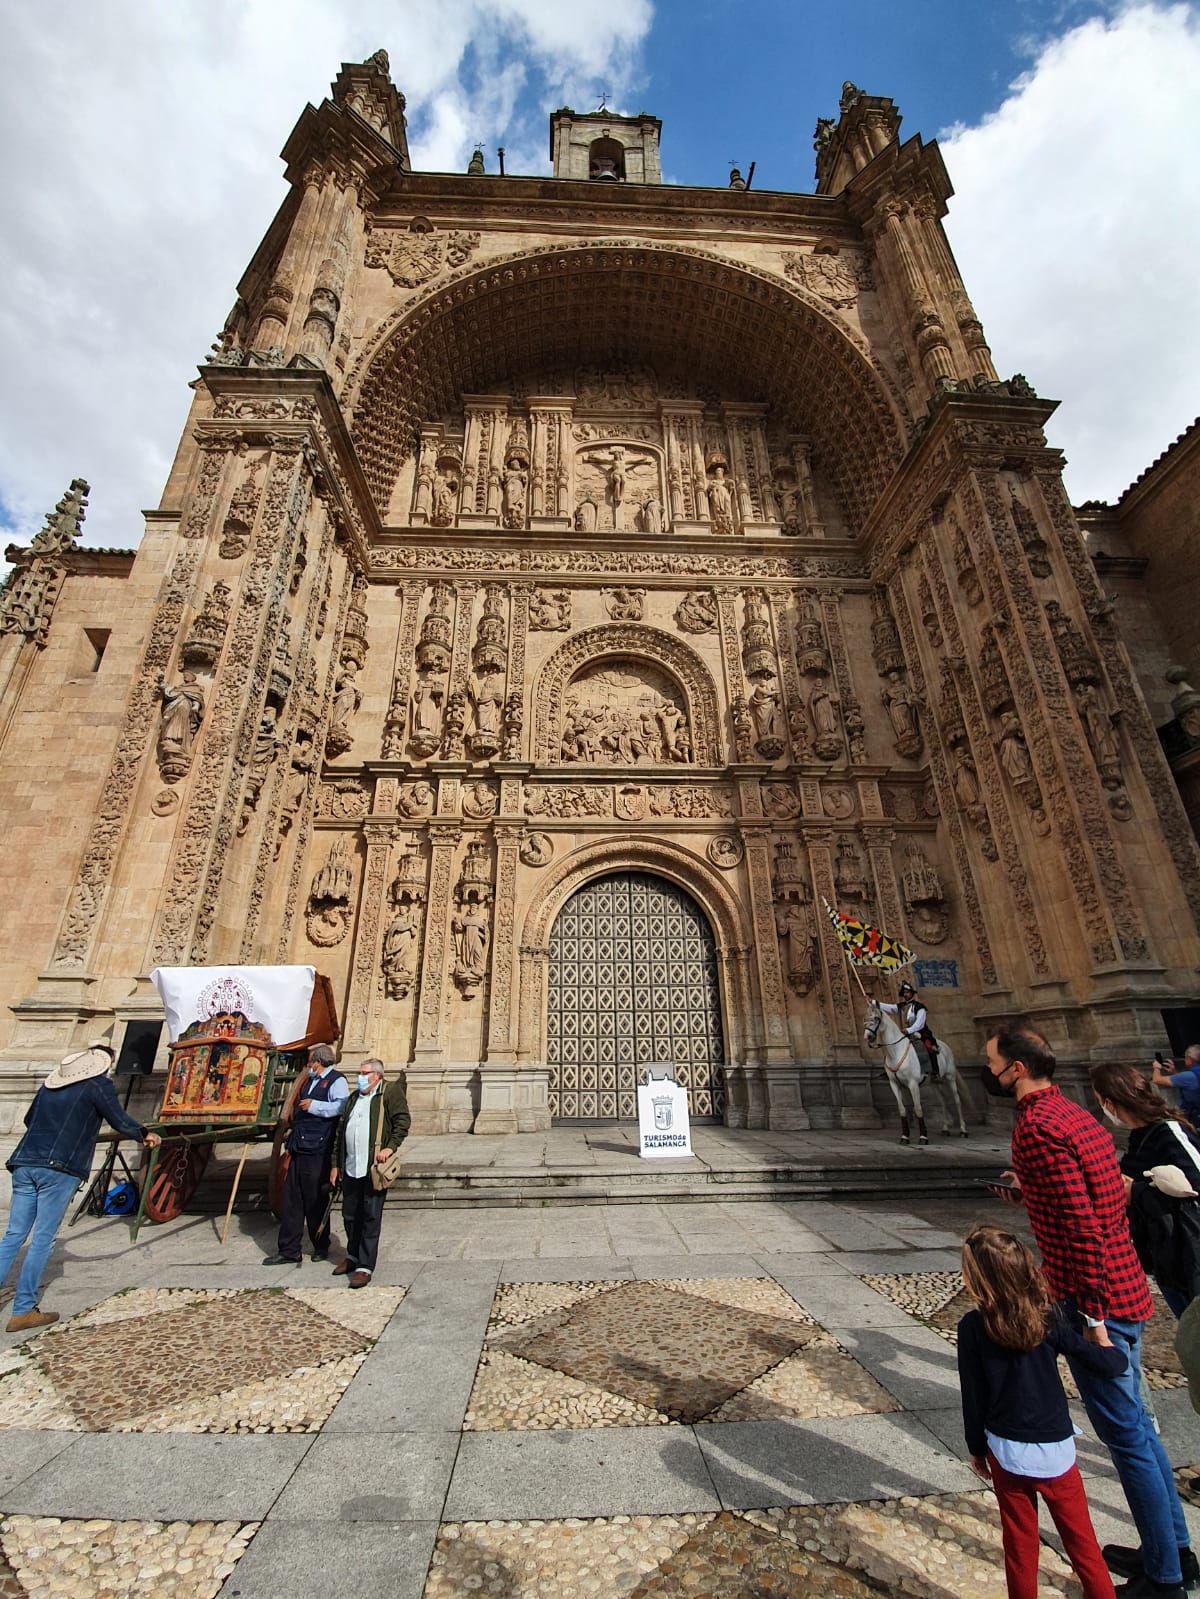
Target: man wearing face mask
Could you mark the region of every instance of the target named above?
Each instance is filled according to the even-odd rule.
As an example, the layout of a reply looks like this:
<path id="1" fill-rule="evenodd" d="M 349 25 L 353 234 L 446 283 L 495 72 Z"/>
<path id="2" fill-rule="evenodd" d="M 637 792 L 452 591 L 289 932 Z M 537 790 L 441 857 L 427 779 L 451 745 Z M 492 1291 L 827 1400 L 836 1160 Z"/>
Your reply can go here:
<path id="1" fill-rule="evenodd" d="M 329 1192 L 329 1165 L 335 1125 L 349 1092 L 343 1075 L 333 1069 L 334 1055 L 330 1046 L 322 1044 L 309 1050 L 307 1070 L 297 1081 L 287 1148 L 290 1159 L 285 1181 L 276 1253 L 264 1258 L 264 1266 L 301 1265 L 304 1227 L 306 1222 L 315 1260 L 326 1259 L 329 1249 L 329 1230 L 326 1197 Z"/>
<path id="2" fill-rule="evenodd" d="M 1025 1205 L 1051 1291 L 1089 1342 L 1121 1348 L 1129 1363 L 1122 1377 L 1101 1375 L 1066 1357 L 1093 1428 L 1109 1450 L 1142 1542 L 1139 1549 L 1108 1545 L 1102 1551 L 1110 1568 L 1132 1579 L 1116 1591 L 1130 1599 L 1153 1595 L 1185 1599 L 1184 1572 L 1191 1581 L 1199 1574 L 1168 1459 L 1141 1398 L 1140 1338 L 1153 1306 L 1127 1224 L 1125 1188 L 1111 1138 L 1088 1110 L 1066 1098 L 1052 1081 L 1057 1063 L 1046 1041 L 1030 1029 L 1007 1024 L 989 1039 L 981 1081 L 989 1095 L 1016 1097 L 1009 1190 L 993 1189 L 1006 1203 Z"/>
<path id="3" fill-rule="evenodd" d="M 333 1275 L 349 1277 L 349 1288 L 358 1289 L 368 1285 L 375 1269 L 386 1190 L 376 1190 L 371 1179 L 371 1165 L 388 1160 L 406 1137 L 411 1121 L 405 1093 L 399 1080 L 383 1086 L 383 1063 L 376 1058 L 364 1060 L 357 1076 L 357 1093 L 350 1097 L 335 1133 L 331 1182 L 336 1185 L 340 1174 L 342 1181 L 342 1211 L 347 1241 L 347 1256 L 334 1270 Z"/>

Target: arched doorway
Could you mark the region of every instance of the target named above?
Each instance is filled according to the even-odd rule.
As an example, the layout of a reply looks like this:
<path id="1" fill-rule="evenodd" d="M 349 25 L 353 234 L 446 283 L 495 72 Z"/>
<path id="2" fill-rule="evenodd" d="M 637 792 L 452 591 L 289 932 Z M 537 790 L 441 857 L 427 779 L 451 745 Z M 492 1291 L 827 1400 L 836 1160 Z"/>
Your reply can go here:
<path id="1" fill-rule="evenodd" d="M 715 942 L 707 917 L 688 893 L 673 883 L 650 873 L 626 871 L 596 879 L 577 891 L 559 912 L 550 938 L 547 995 L 547 1057 L 551 1116 L 564 1120 L 636 1119 L 636 1088 L 641 1069 L 651 1062 L 674 1061 L 677 1079 L 687 1087 L 694 1119 L 722 1119 L 724 1111 L 724 1046 Z"/>

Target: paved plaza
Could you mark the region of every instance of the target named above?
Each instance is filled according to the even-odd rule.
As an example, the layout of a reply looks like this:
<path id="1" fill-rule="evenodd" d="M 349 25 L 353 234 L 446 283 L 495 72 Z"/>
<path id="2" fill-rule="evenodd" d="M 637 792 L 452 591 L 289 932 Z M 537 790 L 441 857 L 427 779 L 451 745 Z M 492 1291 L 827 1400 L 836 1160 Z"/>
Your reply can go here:
<path id="1" fill-rule="evenodd" d="M 42 1299 L 64 1322 L 31 1340 L 9 1337 L 0 1357 L 0 1598 L 147 1594 L 296 1599 L 377 1593 L 412 1599 L 678 1595 L 852 1599 L 897 1592 L 923 1599 L 1001 1599 L 1004 1589 L 995 1504 L 964 1464 L 952 1331 L 964 1307 L 957 1267 L 960 1236 L 980 1216 L 1002 1214 L 980 1189 L 980 1198 L 813 1199 L 424 1207 L 388 1205 L 379 1270 L 371 1287 L 351 1292 L 324 1262 L 268 1271 L 259 1264 L 275 1228 L 260 1208 L 237 1213 L 225 1247 L 208 1213 L 143 1231 L 135 1248 L 122 1221 L 85 1219 L 61 1237 Z M 1164 1436 L 1184 1485 L 1200 1463 L 1200 1432 L 1171 1349 L 1172 1319 L 1161 1305 L 1147 1341 L 1147 1370 Z M 1132 1542 L 1132 1530 L 1105 1452 L 1085 1434 L 1080 1454 L 1100 1537 Z M 1068 1569 L 1050 1546 L 1044 1550 L 1043 1595 L 1078 1593 Z M 925 1151 L 932 1186 L 940 1152 Z"/>

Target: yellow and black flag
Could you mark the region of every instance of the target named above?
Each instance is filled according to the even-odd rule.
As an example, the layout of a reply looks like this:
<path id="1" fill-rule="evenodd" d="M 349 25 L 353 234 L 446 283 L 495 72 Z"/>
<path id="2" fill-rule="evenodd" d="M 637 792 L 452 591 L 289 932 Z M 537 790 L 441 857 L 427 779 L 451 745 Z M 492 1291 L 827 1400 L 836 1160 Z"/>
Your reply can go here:
<path id="1" fill-rule="evenodd" d="M 857 966 L 870 966 L 888 972 L 896 971 L 910 965 L 916 958 L 915 953 L 898 940 L 850 915 L 840 912 L 823 900 L 823 905 L 837 937 L 851 962 Z"/>

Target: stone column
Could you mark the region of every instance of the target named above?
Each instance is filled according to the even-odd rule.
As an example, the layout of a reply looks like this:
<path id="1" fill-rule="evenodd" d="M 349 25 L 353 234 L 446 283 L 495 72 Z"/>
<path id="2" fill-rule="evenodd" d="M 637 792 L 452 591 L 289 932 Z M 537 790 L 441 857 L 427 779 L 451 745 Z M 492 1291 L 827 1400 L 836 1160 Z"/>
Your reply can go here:
<path id="1" fill-rule="evenodd" d="M 343 1057 L 365 1058 L 376 1047 L 375 1032 L 378 1022 L 379 988 L 378 977 L 380 932 L 383 906 L 389 879 L 389 869 L 394 829 L 390 823 L 370 821 L 363 824 L 367 847 L 343 1032 Z M 357 1064 L 356 1058 L 347 1064 Z"/>
<path id="2" fill-rule="evenodd" d="M 448 1131 L 449 1109 L 445 1087 L 447 969 L 454 855 L 463 831 L 457 819 L 437 817 L 428 823 L 431 853 L 428 909 L 425 920 L 413 1061 L 408 1072 L 408 1097 L 413 1116 L 413 1131 L 428 1134 Z"/>

